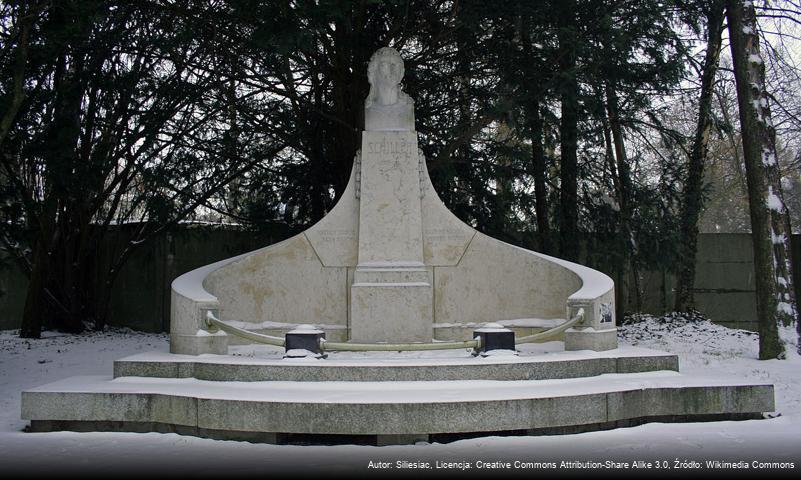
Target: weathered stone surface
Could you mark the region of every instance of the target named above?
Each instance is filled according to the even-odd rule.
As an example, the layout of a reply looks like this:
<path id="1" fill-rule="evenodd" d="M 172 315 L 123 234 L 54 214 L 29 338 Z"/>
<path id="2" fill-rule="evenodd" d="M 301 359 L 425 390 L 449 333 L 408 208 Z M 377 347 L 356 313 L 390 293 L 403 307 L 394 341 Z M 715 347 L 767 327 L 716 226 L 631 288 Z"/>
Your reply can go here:
<path id="1" fill-rule="evenodd" d="M 617 348 L 617 332 L 615 328 L 604 330 L 596 330 L 592 328 L 580 329 L 571 328 L 565 331 L 565 349 L 569 351 L 586 350 L 603 351 Z"/>
<path id="2" fill-rule="evenodd" d="M 773 385 L 740 385 L 736 386 L 719 386 L 714 388 L 705 386 L 692 386 L 673 388 L 639 388 L 627 391 L 614 392 L 608 393 L 608 420 L 617 420 L 651 416 L 674 415 L 690 415 L 711 414 L 723 412 L 734 414 L 756 412 L 766 412 L 775 410 Z"/>
<path id="3" fill-rule="evenodd" d="M 501 382 L 476 381 L 424 383 L 384 383 L 380 387 L 362 382 L 343 384 L 328 382 L 294 387 L 284 382 L 227 382 L 218 386 L 213 381 L 201 385 L 195 380 L 186 379 L 163 382 L 141 379 L 118 380 L 78 378 L 78 387 L 71 388 L 63 381 L 22 393 L 22 418 L 39 421 L 104 422 L 133 422 L 196 426 L 198 431 L 370 435 L 404 435 L 521 430 L 601 424 L 625 420 L 690 415 L 731 415 L 734 419 L 740 415 L 774 410 L 773 387 L 769 385 L 745 385 L 717 380 L 709 386 L 699 379 L 684 379 L 676 373 L 667 372 L 663 375 L 646 374 L 610 375 L 595 379 Z"/>
<path id="4" fill-rule="evenodd" d="M 615 371 L 618 373 L 639 373 L 649 371 L 670 370 L 675 371 L 679 371 L 679 359 L 677 355 L 667 354 L 658 356 L 636 356 L 629 357 L 621 356 L 615 358 L 616 366 Z"/>
<path id="5" fill-rule="evenodd" d="M 416 134 L 412 132 L 363 132 L 362 140 L 361 187 L 359 218 L 359 244 L 358 263 L 365 266 L 392 265 L 423 265 L 422 230 L 419 163 Z"/>
<path id="6" fill-rule="evenodd" d="M 408 283 L 356 283 L 351 286 L 351 340 L 358 342 L 384 342 L 388 343 L 409 342 L 431 342 L 433 334 L 432 288 L 429 282 Z"/>
<path id="7" fill-rule="evenodd" d="M 413 101 L 402 91 L 403 61 L 395 50 L 383 47 L 371 59 L 367 70 L 371 88 L 365 103 L 366 126 L 348 186 L 333 211 L 307 231 L 282 243 L 188 273 L 176 280 L 173 310 L 173 353 L 223 353 L 227 342 L 240 343 L 232 338 L 201 339 L 205 309 L 218 310 L 220 319 L 242 321 L 268 334 L 279 335 L 283 332 L 274 325 L 313 324 L 323 327 L 329 339 L 400 343 L 432 341 L 434 323 L 450 327 L 438 329 L 438 340 L 466 340 L 472 332 L 460 325 L 524 318 L 569 318 L 581 307 L 586 311 L 583 323 L 577 326 L 605 330 L 614 328 L 614 293 L 612 279 L 584 267 L 518 248 L 480 234 L 448 211 L 435 192 L 419 149 L 414 124 Z M 614 348 L 612 336 L 582 343 L 583 347 Z"/>
<path id="8" fill-rule="evenodd" d="M 220 305 L 220 319 L 257 323 L 264 322 L 274 322 L 300 324 L 323 324 L 344 325 L 347 314 L 347 300 L 346 269 L 342 267 L 324 267 L 306 237 L 301 234 L 280 243 L 258 251 L 211 273 L 204 282 L 206 289 L 218 298 Z"/>
<path id="9" fill-rule="evenodd" d="M 312 363 L 225 356 L 200 358 L 189 355 L 169 355 L 157 353 L 139 354 L 116 361 L 114 366 L 115 378 L 124 376 L 141 377 L 182 378 L 194 377 L 200 380 L 221 381 L 312 381 L 316 382 L 333 381 L 373 382 L 406 381 L 494 380 L 501 381 L 558 379 L 587 377 L 616 373 L 637 373 L 655 371 L 678 371 L 678 357 L 672 354 L 630 347 L 609 352 L 578 354 L 559 352 L 548 355 L 476 358 L 465 350 L 461 358 L 400 360 L 378 363 L 344 359 L 331 359 Z"/>
<path id="10" fill-rule="evenodd" d="M 359 203 L 355 189 L 356 182 L 355 178 L 359 160 L 358 155 L 355 160 L 350 179 L 345 191 L 334 208 L 321 220 L 304 232 L 324 267 L 352 267 L 356 265 L 358 252 L 358 237 Z"/>
<path id="11" fill-rule="evenodd" d="M 367 74 L 370 90 L 365 103 L 365 130 L 370 131 L 415 131 L 414 106 L 412 99 L 403 92 L 400 85 L 404 75 L 404 64 L 398 52 L 394 48 L 385 47 L 376 51 L 369 61 Z"/>
<path id="12" fill-rule="evenodd" d="M 498 241 L 477 232 L 457 266 L 434 267 L 435 298 L 434 310 L 436 323 L 473 323 L 490 322 L 507 319 L 534 317 L 544 318 L 564 316 L 566 298 L 582 285 L 578 276 L 568 270 L 534 255 L 526 254 L 524 250 Z"/>
<path id="13" fill-rule="evenodd" d="M 57 392 L 27 391 L 22 393 L 22 418 L 32 420 L 112 421 L 155 422 L 177 425 L 196 425 L 197 398 L 166 394 L 102 392 L 93 391 L 79 392 Z"/>
<path id="14" fill-rule="evenodd" d="M 423 252 L 425 264 L 431 266 L 453 266 L 458 264 L 471 241 L 477 232 L 463 222 L 445 207 L 432 185 L 425 162 L 425 158 L 421 158 L 421 200 L 423 235 Z"/>

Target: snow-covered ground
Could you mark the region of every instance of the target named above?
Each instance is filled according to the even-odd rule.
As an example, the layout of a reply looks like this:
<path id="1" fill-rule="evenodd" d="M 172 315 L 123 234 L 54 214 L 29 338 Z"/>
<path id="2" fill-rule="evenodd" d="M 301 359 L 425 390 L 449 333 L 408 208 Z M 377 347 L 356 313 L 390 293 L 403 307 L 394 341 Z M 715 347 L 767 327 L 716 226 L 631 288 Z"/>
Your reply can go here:
<path id="1" fill-rule="evenodd" d="M 765 420 L 675 424 L 650 423 L 637 427 L 562 436 L 519 437 L 482 437 L 453 442 L 381 447 L 349 445 L 323 446 L 272 445 L 202 439 L 174 434 L 142 433 L 24 433 L 26 422 L 20 419 L 20 392 L 26 389 L 74 375 L 111 375 L 113 360 L 136 353 L 168 350 L 167 335 L 120 330 L 74 335 L 47 333 L 42 340 L 22 340 L 12 331 L 0 332 L 0 471 L 18 473 L 83 474 L 124 476 L 166 470 L 170 475 L 194 476 L 251 474 L 268 475 L 273 471 L 363 475 L 414 474 L 414 469 L 398 469 L 405 462 L 429 462 L 428 473 L 463 474 L 537 474 L 539 463 L 556 462 L 552 472 L 563 472 L 561 461 L 582 463 L 566 465 L 595 472 L 612 462 L 651 461 L 650 475 L 667 467 L 675 474 L 686 474 L 689 467 L 707 467 L 707 461 L 728 461 L 741 468 L 738 472 L 759 473 L 766 463 L 784 462 L 784 468 L 770 470 L 770 474 L 796 475 L 801 463 L 801 358 L 792 354 L 788 360 L 757 361 L 757 335 L 717 326 L 703 319 L 697 321 L 676 317 L 642 317 L 621 327 L 620 336 L 622 343 L 672 352 L 679 355 L 681 373 L 736 377 L 775 385 L 777 411 Z M 371 468 L 369 463 L 388 462 L 388 468 Z"/>

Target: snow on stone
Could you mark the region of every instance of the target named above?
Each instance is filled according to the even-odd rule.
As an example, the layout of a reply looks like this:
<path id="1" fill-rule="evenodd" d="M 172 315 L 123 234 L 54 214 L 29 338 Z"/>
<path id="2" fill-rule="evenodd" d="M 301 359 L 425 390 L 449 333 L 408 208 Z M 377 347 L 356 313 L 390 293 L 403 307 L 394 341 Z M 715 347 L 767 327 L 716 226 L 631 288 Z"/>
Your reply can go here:
<path id="1" fill-rule="evenodd" d="M 553 328 L 565 322 L 564 318 L 553 319 L 533 318 L 520 318 L 518 319 L 509 319 L 496 321 L 504 327 L 533 328 Z M 478 322 L 454 323 L 442 322 L 433 324 L 433 329 L 456 328 L 473 329 L 482 327 L 485 323 Z"/>
<path id="2" fill-rule="evenodd" d="M 776 400 L 775 419 L 671 424 L 651 423 L 636 427 L 561 436 L 484 436 L 445 444 L 429 443 L 383 447 L 352 445 L 320 446 L 274 445 L 232 441 L 219 441 L 167 433 L 50 432 L 33 434 L 21 432 L 27 423 L 20 419 L 20 391 L 77 375 L 112 375 L 112 361 L 133 354 L 146 358 L 168 355 L 167 335 L 116 330 L 78 335 L 65 335 L 46 332 L 42 340 L 19 339 L 15 331 L 0 332 L 0 460 L 4 473 L 106 473 L 110 476 L 143 471 L 191 476 L 274 473 L 319 471 L 329 472 L 366 471 L 368 460 L 394 462 L 401 459 L 470 461 L 483 460 L 585 460 L 632 459 L 691 460 L 795 461 L 798 467 L 801 445 L 801 358 L 789 351 L 787 360 L 758 361 L 758 335 L 752 332 L 728 329 L 701 318 L 673 316 L 656 317 L 638 316 L 623 324 L 619 333 L 622 351 L 634 351 L 645 347 L 678 354 L 682 374 L 736 377 L 745 382 L 775 384 Z M 299 363 L 304 360 L 279 360 L 284 351 L 273 346 L 231 346 L 233 353 L 254 354 L 248 361 Z M 582 352 L 564 352 L 560 341 L 521 346 L 521 357 L 536 352 L 539 358 L 578 358 Z M 334 352 L 325 362 L 337 361 L 376 363 L 388 352 Z M 186 356 L 186 361 L 245 361 L 234 355 Z M 468 353 L 451 351 L 443 354 L 442 362 L 463 361 L 454 357 Z M 135 380 L 114 381 L 115 388 L 134 388 Z M 511 361 L 501 356 L 467 361 Z M 405 355 L 394 361 L 413 362 L 414 356 Z M 792 338 L 792 330 L 783 333 Z"/>
<path id="3" fill-rule="evenodd" d="M 248 330 L 291 330 L 296 328 L 297 324 L 293 323 L 277 322 L 273 321 L 253 322 L 234 320 L 225 320 L 226 323 L 237 328 Z M 348 326 L 328 324 L 315 324 L 320 328 L 327 330 L 338 330 L 347 329 Z"/>
<path id="4" fill-rule="evenodd" d="M 30 389 L 33 392 L 86 392 L 129 393 L 144 392 L 175 396 L 237 401 L 295 402 L 335 404 L 339 403 L 380 404 L 411 404 L 423 402 L 466 402 L 556 397 L 611 392 L 636 388 L 683 388 L 712 385 L 717 386 L 733 386 L 750 384 L 749 380 L 728 376 L 684 376 L 674 371 L 651 371 L 639 373 L 603 374 L 588 378 L 577 378 L 534 380 L 469 380 L 365 382 L 353 381 L 300 382 L 290 381 L 212 381 L 189 378 L 125 377 L 113 378 L 100 375 L 70 377 Z M 498 351 L 495 356 L 516 355 L 513 350 Z"/>
<path id="5" fill-rule="evenodd" d="M 197 336 L 224 336 L 228 335 L 225 332 L 221 331 L 211 332 L 207 330 L 199 329 L 196 333 Z"/>
<path id="6" fill-rule="evenodd" d="M 205 290 L 203 286 L 203 280 L 212 272 L 244 256 L 244 255 L 234 257 L 213 263 L 188 272 L 176 278 L 171 285 L 173 291 L 179 295 L 199 301 L 212 303 L 217 302 L 217 298 L 213 295 Z"/>
<path id="7" fill-rule="evenodd" d="M 490 323 L 486 323 L 475 331 L 478 331 L 476 332 L 489 333 L 507 332 L 510 331 L 501 324 L 492 322 Z"/>
<path id="8" fill-rule="evenodd" d="M 300 324 L 295 327 L 288 333 L 297 334 L 320 334 L 324 333 L 322 329 L 321 331 L 317 326 L 309 324 Z"/>
<path id="9" fill-rule="evenodd" d="M 472 349 L 459 349 L 432 351 L 386 352 L 381 351 L 363 352 L 333 351 L 328 353 L 328 358 L 325 362 L 325 366 L 338 367 L 367 367 L 371 368 L 434 365 L 445 367 L 450 365 L 487 364 L 488 360 L 472 355 Z M 284 348 L 268 345 L 234 345 L 229 347 L 229 355 L 221 355 L 207 354 L 198 356 L 169 354 L 165 352 L 148 352 L 136 354 L 121 359 L 132 362 L 148 362 L 175 361 L 201 364 L 286 366 L 291 364 L 291 359 L 284 359 Z M 601 358 L 618 358 L 630 356 L 660 356 L 664 352 L 625 345 L 621 345 L 618 349 L 605 351 L 565 351 L 561 341 L 517 345 L 520 356 L 514 363 L 539 363 L 571 361 Z M 500 357 L 495 363 L 510 363 Z"/>
<path id="10" fill-rule="evenodd" d="M 299 360 L 311 359 L 312 360 L 318 360 L 317 354 L 306 349 L 289 349 L 285 354 L 286 359 Z"/>
<path id="11" fill-rule="evenodd" d="M 514 248 L 545 259 L 549 261 L 557 264 L 575 273 L 580 279 L 582 283 L 581 288 L 569 296 L 567 300 L 594 300 L 608 292 L 614 287 L 614 282 L 608 276 L 601 272 L 576 263 L 571 262 L 558 258 L 549 256 L 538 252 L 534 252 L 511 244 L 505 244 Z"/>
<path id="12" fill-rule="evenodd" d="M 517 351 L 513 350 L 494 349 L 494 350 L 485 351 L 481 353 L 481 357 L 502 357 L 517 356 L 519 355 Z"/>

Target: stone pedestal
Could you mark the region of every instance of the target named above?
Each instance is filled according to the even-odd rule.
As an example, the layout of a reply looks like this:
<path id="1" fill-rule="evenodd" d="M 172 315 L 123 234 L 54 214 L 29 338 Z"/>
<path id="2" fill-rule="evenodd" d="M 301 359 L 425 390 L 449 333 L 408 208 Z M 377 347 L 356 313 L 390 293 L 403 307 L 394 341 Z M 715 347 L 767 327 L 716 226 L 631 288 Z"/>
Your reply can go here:
<path id="1" fill-rule="evenodd" d="M 382 267 L 393 266 L 423 265 L 422 229 L 420 174 L 420 161 L 418 156 L 416 135 L 415 131 L 399 132 L 380 132 L 364 131 L 362 138 L 360 184 L 359 237 L 358 244 L 358 267 L 378 266 Z"/>
<path id="2" fill-rule="evenodd" d="M 367 74 L 371 89 L 365 101 L 365 127 L 348 184 L 333 210 L 309 229 L 277 244 L 193 270 L 174 280 L 171 316 L 172 352 L 184 354 L 225 353 L 228 345 L 244 341 L 233 335 L 212 336 L 203 322 L 205 309 L 217 310 L 220 320 L 240 322 L 258 333 L 281 335 L 298 324 L 315 324 L 331 341 L 403 343 L 470 340 L 474 325 L 496 322 L 512 327 L 518 337 L 532 333 L 526 325 L 554 327 L 583 309 L 585 316 L 564 334 L 566 350 L 606 350 L 615 348 L 614 285 L 609 277 L 592 269 L 510 245 L 476 231 L 446 208 L 431 183 L 416 135 L 413 100 L 402 91 L 404 65 L 397 51 L 382 47 L 370 59 Z"/>
<path id="3" fill-rule="evenodd" d="M 565 331 L 565 350 L 570 351 L 584 350 L 599 351 L 611 350 L 618 347 L 617 334 L 617 328 L 612 328 L 600 331 L 590 328 L 584 329 L 569 329 Z"/>
<path id="4" fill-rule="evenodd" d="M 431 342 L 433 334 L 433 292 L 430 279 L 430 272 L 424 268 L 416 267 L 394 267 L 392 268 L 358 268 L 354 275 L 354 282 L 351 288 L 351 340 L 358 342 L 384 342 L 388 343 L 411 342 Z"/>
<path id="5" fill-rule="evenodd" d="M 600 351 L 611 350 L 618 347 L 617 332 L 614 316 L 614 301 L 613 292 L 609 292 L 592 302 L 580 301 L 569 301 L 567 309 L 567 319 L 573 318 L 581 308 L 584 312 L 584 318 L 582 322 L 564 332 L 565 349 L 569 351 L 585 350 Z"/>
<path id="6" fill-rule="evenodd" d="M 420 164 L 415 131 L 364 131 L 362 139 L 361 162 L 358 260 L 350 295 L 350 340 L 362 342 L 431 342 L 433 329 L 433 297 L 431 270 L 424 267 L 420 177 Z"/>

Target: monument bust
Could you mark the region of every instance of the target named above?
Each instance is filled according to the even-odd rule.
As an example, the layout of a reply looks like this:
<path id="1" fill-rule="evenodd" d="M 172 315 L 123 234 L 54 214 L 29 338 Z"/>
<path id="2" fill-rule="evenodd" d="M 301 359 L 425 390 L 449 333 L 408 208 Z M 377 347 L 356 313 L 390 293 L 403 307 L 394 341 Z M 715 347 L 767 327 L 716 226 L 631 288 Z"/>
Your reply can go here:
<path id="1" fill-rule="evenodd" d="M 387 46 L 376 51 L 369 61 L 367 74 L 370 90 L 365 103 L 365 131 L 414 131 L 414 105 L 412 99 L 402 91 L 400 84 L 404 74 L 404 65 L 399 53 L 394 49 Z"/>

